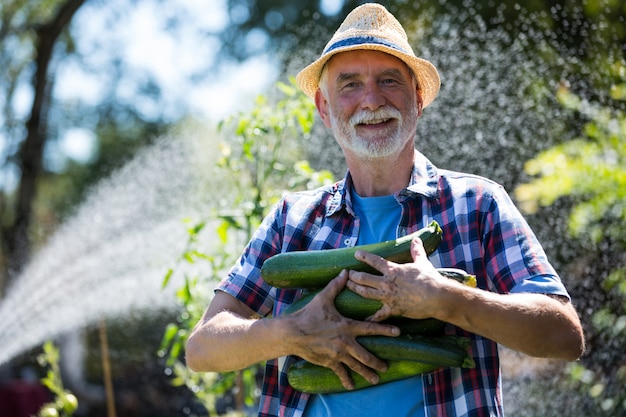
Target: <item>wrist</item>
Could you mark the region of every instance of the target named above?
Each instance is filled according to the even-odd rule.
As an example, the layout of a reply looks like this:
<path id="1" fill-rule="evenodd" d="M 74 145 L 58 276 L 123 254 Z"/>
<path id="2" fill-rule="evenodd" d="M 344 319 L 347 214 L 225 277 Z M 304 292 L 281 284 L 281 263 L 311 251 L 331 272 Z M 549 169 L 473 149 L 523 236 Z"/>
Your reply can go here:
<path id="1" fill-rule="evenodd" d="M 275 353 L 275 357 L 279 357 L 298 354 L 297 343 L 299 339 L 301 339 L 303 334 L 293 316 L 289 315 L 270 318 L 264 320 L 267 327 L 266 334 L 269 334 L 268 343 Z"/>
<path id="2" fill-rule="evenodd" d="M 480 290 L 464 285 L 446 278 L 442 285 L 438 290 L 435 299 L 435 307 L 433 311 L 433 317 L 443 321 L 449 323 L 462 327 L 467 323 L 472 310 L 472 304 L 479 296 Z"/>

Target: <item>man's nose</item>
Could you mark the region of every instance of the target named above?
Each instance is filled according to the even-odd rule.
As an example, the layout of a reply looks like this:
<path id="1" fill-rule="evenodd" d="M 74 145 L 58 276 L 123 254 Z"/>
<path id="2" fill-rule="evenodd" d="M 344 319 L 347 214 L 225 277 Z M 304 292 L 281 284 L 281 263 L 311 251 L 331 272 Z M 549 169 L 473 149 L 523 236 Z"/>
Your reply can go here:
<path id="1" fill-rule="evenodd" d="M 376 82 L 366 83 L 365 87 L 362 101 L 361 105 L 362 109 L 375 110 L 386 104 L 386 99 L 379 85 Z"/>

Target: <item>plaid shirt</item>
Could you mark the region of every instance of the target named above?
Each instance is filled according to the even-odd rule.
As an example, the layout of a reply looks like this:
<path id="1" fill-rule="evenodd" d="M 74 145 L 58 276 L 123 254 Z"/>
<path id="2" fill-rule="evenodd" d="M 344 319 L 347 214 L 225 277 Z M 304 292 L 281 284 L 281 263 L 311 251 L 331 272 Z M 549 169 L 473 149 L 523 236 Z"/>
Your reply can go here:
<path id="1" fill-rule="evenodd" d="M 478 288 L 499 293 L 534 292 L 568 295 L 535 236 L 502 187 L 492 181 L 476 176 L 438 169 L 417 151 L 410 185 L 394 195 L 402 207 L 402 216 L 397 231 L 398 237 L 414 232 L 435 220 L 443 227 L 443 241 L 429 259 L 435 266 L 461 268 L 476 276 Z M 216 288 L 228 292 L 263 316 L 279 316 L 282 310 L 301 295 L 299 290 L 274 288 L 265 283 L 259 274 L 264 260 L 280 252 L 337 248 L 357 245 L 359 222 L 352 211 L 350 197 L 351 179 L 349 173 L 345 179 L 331 186 L 287 195 L 265 219 L 226 278 Z M 451 325 L 446 325 L 446 333 L 467 336 L 472 340 L 471 353 L 476 363 L 476 369 L 447 368 L 423 375 L 424 397 L 427 416 L 502 416 L 501 383 L 497 343 Z M 305 407 L 309 395 L 294 390 L 288 384 L 286 372 L 296 358 L 283 357 L 267 362 L 258 416 L 300 416 Z"/>

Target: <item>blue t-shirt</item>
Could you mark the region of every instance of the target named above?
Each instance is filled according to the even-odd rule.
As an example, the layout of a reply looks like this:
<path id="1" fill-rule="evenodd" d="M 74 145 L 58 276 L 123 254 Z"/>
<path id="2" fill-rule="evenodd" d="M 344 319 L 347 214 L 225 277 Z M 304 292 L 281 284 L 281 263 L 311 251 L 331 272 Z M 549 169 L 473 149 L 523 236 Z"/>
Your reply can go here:
<path id="1" fill-rule="evenodd" d="M 304 417 L 351 417 L 355 416 L 364 417 L 378 417 L 384 415 L 408 417 L 424 417 L 424 412 L 422 378 L 418 376 L 362 389 L 343 393 L 312 395 L 309 400 L 304 413 Z M 401 215 L 401 207 L 394 196 L 370 197 L 360 197 L 353 189 L 351 195 L 355 213 L 360 222 L 358 241 L 360 245 L 395 239 L 397 228 Z"/>

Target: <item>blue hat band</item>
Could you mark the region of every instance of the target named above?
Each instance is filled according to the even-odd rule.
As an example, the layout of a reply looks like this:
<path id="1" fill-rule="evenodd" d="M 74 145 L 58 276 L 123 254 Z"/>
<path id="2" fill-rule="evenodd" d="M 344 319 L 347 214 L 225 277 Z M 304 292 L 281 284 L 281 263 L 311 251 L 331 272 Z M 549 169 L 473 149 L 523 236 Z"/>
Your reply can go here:
<path id="1" fill-rule="evenodd" d="M 344 47 L 367 44 L 374 44 L 386 46 L 404 53 L 409 55 L 410 53 L 397 45 L 376 37 L 370 36 L 359 36 L 342 40 L 335 43 L 331 45 L 324 51 L 322 55 L 326 54 L 336 49 Z"/>

